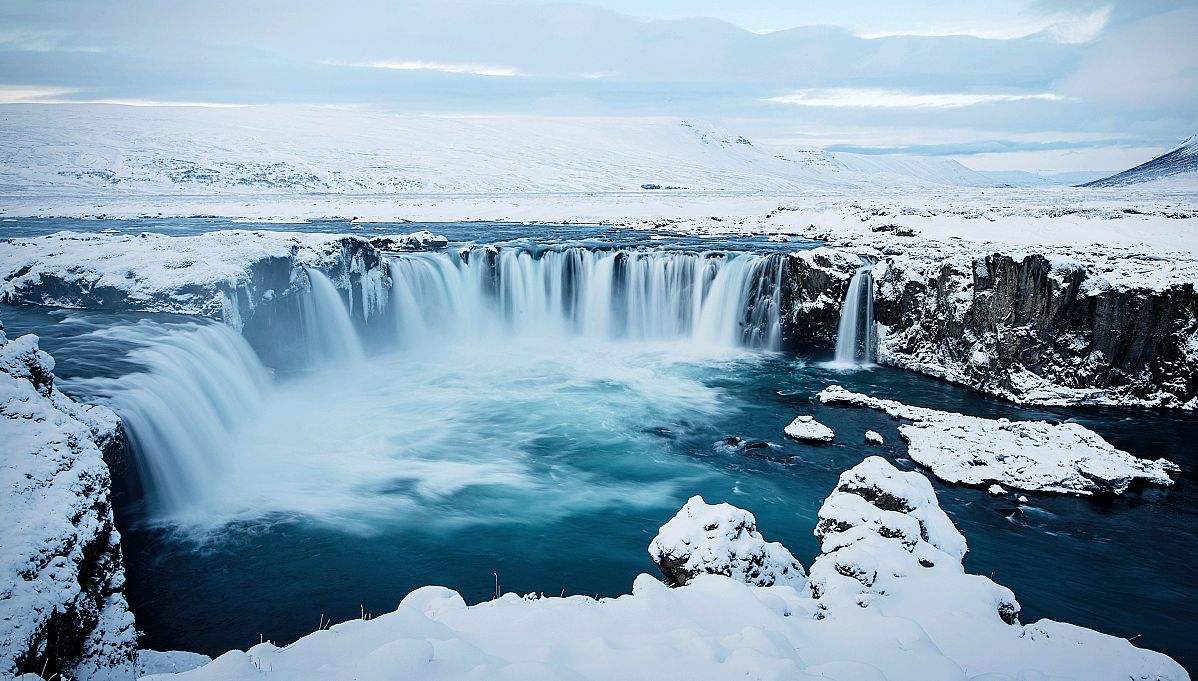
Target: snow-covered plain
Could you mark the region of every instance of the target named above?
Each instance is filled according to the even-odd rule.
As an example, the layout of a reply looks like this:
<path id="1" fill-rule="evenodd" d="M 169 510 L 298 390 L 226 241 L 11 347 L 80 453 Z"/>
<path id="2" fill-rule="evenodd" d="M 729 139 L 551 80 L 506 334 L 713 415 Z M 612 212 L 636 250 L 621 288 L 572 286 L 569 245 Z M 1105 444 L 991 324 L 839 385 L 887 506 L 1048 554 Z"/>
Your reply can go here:
<path id="1" fill-rule="evenodd" d="M 961 565 L 967 542 L 939 506 L 929 481 L 918 473 L 902 472 L 876 456 L 846 472 L 820 510 L 817 531 L 823 550 L 811 569 L 811 586 L 753 586 L 723 574 L 698 574 L 685 586 L 672 589 L 647 574 L 636 578 L 631 594 L 612 599 L 509 594 L 471 607 L 454 591 L 433 585 L 410 593 L 394 612 L 371 619 L 341 623 L 282 647 L 267 643 L 222 655 L 207 666 L 176 676 L 150 676 L 154 680 L 233 681 L 265 679 L 507 679 L 522 681 L 574 679 L 771 679 L 859 681 L 1002 681 L 1040 679 L 1188 680 L 1186 672 L 1164 655 L 1135 648 L 1128 641 L 1048 619 L 1021 626 L 1014 594 L 984 577 L 966 574 Z M 752 517 L 737 508 L 708 506 L 691 515 L 685 511 L 665 526 L 654 544 L 673 544 L 671 536 L 705 537 L 712 511 L 723 521 Z M 726 571 L 726 552 L 716 552 L 712 572 Z"/>
<path id="2" fill-rule="evenodd" d="M 908 443 L 910 457 L 947 482 L 983 485 L 994 483 L 1021 490 L 1081 494 L 1106 493 L 1121 494 L 1135 481 L 1164 485 L 1172 485 L 1169 473 L 1179 471 L 1178 467 L 1164 458 L 1152 461 L 1140 459 L 1112 446 L 1096 433 L 1076 423 L 1051 424 L 1042 422 L 995 420 L 913 406 L 849 391 L 838 385 L 822 390 L 817 397 L 825 404 L 865 407 L 883 411 L 895 418 L 913 422 L 899 427 L 899 432 Z"/>

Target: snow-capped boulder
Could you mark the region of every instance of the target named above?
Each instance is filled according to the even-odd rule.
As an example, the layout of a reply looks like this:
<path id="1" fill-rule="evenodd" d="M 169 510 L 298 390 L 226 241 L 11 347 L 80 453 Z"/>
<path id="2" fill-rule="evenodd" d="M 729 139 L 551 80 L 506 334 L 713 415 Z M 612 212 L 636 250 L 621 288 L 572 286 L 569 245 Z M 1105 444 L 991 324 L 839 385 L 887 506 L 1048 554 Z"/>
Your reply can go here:
<path id="1" fill-rule="evenodd" d="M 911 597 L 938 584 L 953 588 L 968 607 L 983 604 L 980 614 L 1011 624 L 1016 622 L 1020 608 L 1012 592 L 983 577 L 965 574 L 961 562 L 967 550 L 967 542 L 939 505 L 931 485 L 920 473 L 899 471 L 881 457 L 870 457 L 842 475 L 836 489 L 821 506 L 815 534 L 820 541 L 822 553 L 812 568 L 810 585 L 823 607 L 831 610 L 851 603 L 854 607 L 867 607 L 878 599 Z"/>
<path id="2" fill-rule="evenodd" d="M 396 252 L 431 251 L 445 249 L 448 245 L 448 239 L 441 235 L 436 235 L 429 231 L 424 230 L 407 234 L 372 237 L 369 242 L 376 248 L 383 251 Z"/>
<path id="3" fill-rule="evenodd" d="M 53 359 L 38 348 L 36 336 L 27 335 L 9 341 L 0 324 L 0 518 L 0 676 L 6 678 L 25 673 L 85 679 L 131 679 L 135 677 L 136 631 L 123 594 L 124 577 L 118 533 L 114 527 L 110 501 L 110 477 L 101 449 L 117 446 L 121 426 L 114 412 L 104 407 L 77 404 L 54 387 Z"/>
<path id="4" fill-rule="evenodd" d="M 802 415 L 795 418 L 784 430 L 785 434 L 792 438 L 802 441 L 820 443 L 831 442 L 834 438 L 834 431 L 827 426 L 815 420 L 812 416 Z"/>
<path id="5" fill-rule="evenodd" d="M 781 543 L 767 542 L 757 530 L 754 516 L 748 512 L 725 503 L 709 505 L 699 496 L 693 496 L 670 521 L 663 525 L 649 547 L 649 552 L 670 586 L 684 586 L 701 574 L 725 575 L 744 583 L 756 586 L 783 584 L 802 588 L 806 582 L 806 575 L 802 566 Z"/>
<path id="6" fill-rule="evenodd" d="M 1076 423 L 1053 424 L 1042 422 L 989 419 L 913 406 L 849 391 L 840 386 L 831 386 L 818 394 L 820 402 L 878 409 L 896 418 L 912 421 L 899 427 L 899 432 L 908 444 L 911 459 L 926 467 L 942 480 L 978 486 L 996 484 L 1019 490 L 1081 494 L 1122 494 L 1135 481 L 1171 486 L 1170 473 L 1180 469 L 1165 458 L 1151 461 L 1138 458 L 1109 444 L 1098 434 Z"/>
<path id="7" fill-rule="evenodd" d="M 865 443 L 872 445 L 884 445 L 884 439 L 882 435 L 872 430 L 870 430 L 865 433 Z"/>

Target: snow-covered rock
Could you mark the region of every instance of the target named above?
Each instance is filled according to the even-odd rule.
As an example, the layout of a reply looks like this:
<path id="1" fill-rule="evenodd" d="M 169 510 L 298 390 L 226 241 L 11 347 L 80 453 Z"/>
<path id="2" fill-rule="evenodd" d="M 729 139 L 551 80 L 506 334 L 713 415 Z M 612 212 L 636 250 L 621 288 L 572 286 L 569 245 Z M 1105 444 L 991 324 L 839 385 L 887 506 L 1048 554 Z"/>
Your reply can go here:
<path id="1" fill-rule="evenodd" d="M 1103 493 L 1122 494 L 1134 480 L 1163 485 L 1173 484 L 1169 474 L 1180 469 L 1165 458 L 1154 461 L 1140 459 L 1111 445 L 1096 433 L 1076 423 L 1053 424 L 1042 422 L 989 419 L 913 406 L 849 391 L 840 386 L 831 386 L 819 393 L 820 402 L 878 409 L 896 418 L 912 421 L 899 427 L 899 432 L 908 443 L 910 457 L 947 482 L 981 485 L 998 484 L 1018 490 L 1083 494 Z"/>
<path id="2" fill-rule="evenodd" d="M 1004 681 L 1040 679 L 1188 681 L 1189 675 L 1166 655 L 1136 648 L 1127 640 L 1048 620 L 1020 627 L 1014 595 L 985 577 L 965 574 L 961 564 L 966 542 L 938 505 L 930 483 L 920 474 L 902 472 L 874 456 L 845 473 L 821 510 L 818 533 L 823 551 L 811 571 L 816 593 L 789 585 L 753 586 L 724 575 L 698 574 L 685 586 L 671 589 L 646 574 L 636 578 L 631 594 L 611 599 L 507 595 L 469 607 L 457 593 L 441 587 L 424 587 L 409 594 L 394 612 L 369 620 L 353 620 L 314 633 L 282 648 L 269 642 L 223 655 L 209 664 L 184 674 L 147 677 L 153 681 L 378 680 L 404 678 L 436 680 L 475 679 L 522 681 L 695 679 L 700 681 L 748 678 L 776 681 Z"/>
<path id="3" fill-rule="evenodd" d="M 118 532 L 114 528 L 110 502 L 110 477 L 101 449 L 117 446 L 121 426 L 115 414 L 105 407 L 77 404 L 54 386 L 53 359 L 39 349 L 36 335 L 8 339 L 0 326 L 0 518 L 0 675 L 6 678 L 25 672 L 82 679 L 133 679 L 135 674 L 136 631 L 123 594 L 124 578 Z"/>
<path id="4" fill-rule="evenodd" d="M 811 415 L 800 415 L 784 428 L 785 435 L 801 441 L 821 443 L 831 442 L 834 438 L 835 433 L 831 428 L 815 420 Z"/>
<path id="5" fill-rule="evenodd" d="M 884 445 L 884 439 L 882 435 L 872 430 L 868 430 L 865 434 L 865 443 L 872 445 Z"/>
<path id="6" fill-rule="evenodd" d="M 371 244 L 381 251 L 402 252 L 440 250 L 446 248 L 449 240 L 443 235 L 436 235 L 429 231 L 423 230 L 404 235 L 393 235 L 374 237 L 370 239 Z"/>
<path id="7" fill-rule="evenodd" d="M 168 236 L 149 232 L 134 235 L 61 232 L 42 237 L 0 240 L 0 301 L 16 304 L 54 305 L 64 307 L 168 312 L 209 316 L 241 329 L 262 305 L 307 287 L 306 268 L 316 268 L 326 273 L 339 289 L 352 289 L 354 301 L 370 300 L 362 282 L 386 273 L 379 251 L 363 238 L 323 234 L 228 230 L 193 236 Z"/>
<path id="8" fill-rule="evenodd" d="M 995 496 L 1000 496 L 1006 494 L 1006 490 L 1000 485 L 996 484 L 991 484 L 987 489 L 988 493 Z"/>
<path id="9" fill-rule="evenodd" d="M 779 543 L 766 541 L 757 530 L 754 516 L 748 512 L 725 503 L 709 505 L 699 496 L 693 496 L 670 521 L 663 525 L 649 547 L 649 553 L 670 586 L 684 586 L 701 574 L 714 574 L 728 576 L 738 581 L 755 586 L 789 585 L 800 589 L 806 584 L 806 574 L 800 563 Z"/>
<path id="10" fill-rule="evenodd" d="M 877 346 L 879 362 L 932 375 L 1023 404 L 1118 404 L 1198 408 L 1198 278 L 1192 253 L 1184 260 L 1147 255 L 1128 248 L 1092 247 L 1083 251 L 1043 248 L 994 251 L 985 246 L 944 246 L 929 244 L 886 259 L 887 268 L 875 276 L 878 294 L 873 311 L 881 327 Z"/>

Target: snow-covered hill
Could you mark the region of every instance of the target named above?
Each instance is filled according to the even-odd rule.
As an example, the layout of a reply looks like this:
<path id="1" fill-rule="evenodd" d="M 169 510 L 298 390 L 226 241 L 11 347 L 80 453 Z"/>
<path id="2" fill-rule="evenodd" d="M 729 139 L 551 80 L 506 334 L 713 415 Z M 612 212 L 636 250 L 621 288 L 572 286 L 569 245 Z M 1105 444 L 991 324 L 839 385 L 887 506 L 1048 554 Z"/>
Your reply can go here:
<path id="1" fill-rule="evenodd" d="M 248 107 L 231 109 L 86 105 L 0 107 L 0 192 L 76 191 L 121 192 L 255 193 L 266 192 L 450 194 L 508 192 L 644 191 L 642 185 L 700 190 L 779 190 L 824 183 L 818 175 L 756 148 L 747 140 L 708 124 L 670 119 L 524 117 L 520 116 L 422 116 L 308 107 Z"/>
<path id="2" fill-rule="evenodd" d="M 1188 185 L 1198 188 L 1198 134 L 1186 139 L 1180 146 L 1152 160 L 1114 175 L 1087 183 L 1081 186 L 1092 187 L 1118 187 L 1146 183 L 1166 183 L 1176 185 Z"/>
<path id="3" fill-rule="evenodd" d="M 0 193 L 23 196 L 66 193 L 103 196 L 138 194 L 435 194 L 604 192 L 673 189 L 708 191 L 795 191 L 917 186 L 998 187 L 1008 183 L 944 158 L 832 154 L 816 149 L 764 147 L 713 124 L 665 118 L 593 118 L 529 116 L 425 116 L 330 108 L 273 106 L 230 108 L 117 106 L 113 105 L 0 105 Z"/>

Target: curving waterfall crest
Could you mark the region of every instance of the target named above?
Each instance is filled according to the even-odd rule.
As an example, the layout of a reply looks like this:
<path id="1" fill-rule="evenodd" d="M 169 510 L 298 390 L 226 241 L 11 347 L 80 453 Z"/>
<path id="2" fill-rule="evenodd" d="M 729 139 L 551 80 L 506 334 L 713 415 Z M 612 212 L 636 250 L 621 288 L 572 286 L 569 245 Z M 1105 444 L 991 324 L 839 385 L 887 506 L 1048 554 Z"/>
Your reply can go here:
<path id="1" fill-rule="evenodd" d="M 327 275 L 314 268 L 304 269 L 308 286 L 297 291 L 292 302 L 278 308 L 295 322 L 256 339 L 259 345 L 298 341 L 302 365 L 332 401 L 319 410 L 330 413 L 354 401 L 350 396 L 332 397 L 339 385 L 352 392 L 374 372 L 386 373 L 395 363 L 418 362 L 400 375 L 410 380 L 427 361 L 421 353 L 394 353 L 364 364 L 363 331 L 384 338 L 383 349 L 459 340 L 455 365 L 501 362 L 508 352 L 548 358 L 559 339 L 580 338 L 596 352 L 606 352 L 594 340 L 677 341 L 698 346 L 776 348 L 781 344 L 781 316 L 785 263 L 783 256 L 738 253 L 567 249 L 539 251 L 485 247 L 453 253 L 415 253 L 389 258 L 386 270 L 372 271 L 355 281 L 344 297 Z M 244 458 L 278 445 L 245 435 L 252 421 L 272 417 L 284 431 L 302 428 L 269 408 L 272 400 L 288 400 L 289 391 L 272 389 L 271 375 L 245 337 L 228 325 L 190 324 L 166 326 L 128 326 L 137 349 L 128 357 L 145 369 L 97 389 L 125 420 L 147 502 L 158 517 L 180 519 L 204 514 L 204 504 L 272 477 Z M 577 350 L 579 365 L 597 364 L 591 371 L 613 371 L 627 381 L 638 375 L 635 369 L 625 378 L 621 359 L 608 366 L 597 356 Z M 518 339 L 520 348 L 497 351 L 490 342 L 501 337 Z M 369 407 L 357 406 L 341 419 L 347 423 Z M 363 437 L 366 448 L 374 434 L 341 434 L 341 438 Z M 445 389 L 433 380 L 425 395 Z M 380 413 L 375 418 L 395 420 L 402 414 Z M 291 490 L 293 498 L 308 498 L 301 491 Z M 301 376 L 289 379 L 293 385 L 308 380 Z M 421 426 L 412 424 L 410 438 Z M 288 455 L 302 448 L 297 442 Z"/>
<path id="2" fill-rule="evenodd" d="M 639 340 L 682 339 L 708 345 L 777 349 L 781 342 L 781 301 L 785 264 L 781 257 L 736 253 L 694 253 L 663 251 L 607 251 L 573 248 L 536 253 L 523 249 L 475 248 L 455 254 L 417 253 L 391 259 L 391 309 L 398 338 L 410 342 L 431 333 L 468 338 L 484 334 L 535 335 L 578 335 L 595 338 Z"/>

